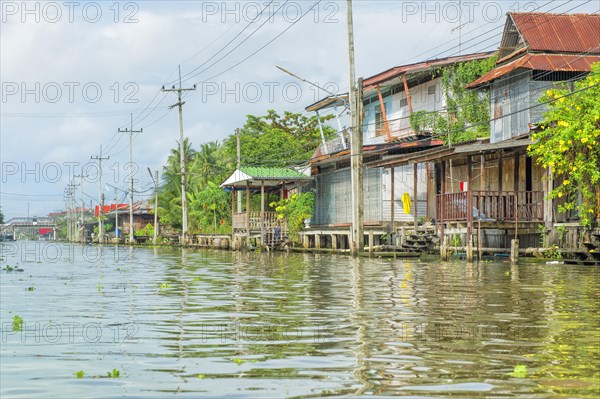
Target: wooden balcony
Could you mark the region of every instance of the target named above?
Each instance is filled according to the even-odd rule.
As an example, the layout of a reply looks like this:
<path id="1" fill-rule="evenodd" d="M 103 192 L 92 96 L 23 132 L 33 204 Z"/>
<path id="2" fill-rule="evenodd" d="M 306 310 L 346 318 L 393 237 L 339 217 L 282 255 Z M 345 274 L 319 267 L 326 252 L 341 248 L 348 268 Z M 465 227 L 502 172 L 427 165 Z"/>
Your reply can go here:
<path id="1" fill-rule="evenodd" d="M 251 212 L 247 213 L 233 213 L 233 231 L 245 231 L 249 229 L 250 232 L 261 232 L 262 229 L 266 232 L 270 231 L 274 231 L 276 227 L 279 227 L 282 235 L 287 235 L 287 221 L 284 219 L 277 219 L 277 214 L 274 212 Z"/>
<path id="2" fill-rule="evenodd" d="M 472 221 L 527 222 L 543 222 L 543 207 L 544 195 L 542 191 L 473 191 L 471 192 L 464 192 L 441 194 L 437 195 L 436 220 L 441 222 L 450 221 Z"/>

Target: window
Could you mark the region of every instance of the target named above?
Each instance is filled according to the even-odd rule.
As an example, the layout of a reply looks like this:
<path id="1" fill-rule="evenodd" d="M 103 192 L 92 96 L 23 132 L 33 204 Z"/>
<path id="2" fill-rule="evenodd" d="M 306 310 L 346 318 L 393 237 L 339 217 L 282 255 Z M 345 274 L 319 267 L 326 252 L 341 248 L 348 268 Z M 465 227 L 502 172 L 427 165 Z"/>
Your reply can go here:
<path id="1" fill-rule="evenodd" d="M 404 98 L 400 99 L 400 107 L 406 107 L 408 104 L 407 98 Z"/>
<path id="2" fill-rule="evenodd" d="M 376 136 L 380 136 L 385 135 L 385 127 L 383 115 L 381 107 L 381 105 L 376 105 L 374 109 L 375 113 L 375 134 Z"/>

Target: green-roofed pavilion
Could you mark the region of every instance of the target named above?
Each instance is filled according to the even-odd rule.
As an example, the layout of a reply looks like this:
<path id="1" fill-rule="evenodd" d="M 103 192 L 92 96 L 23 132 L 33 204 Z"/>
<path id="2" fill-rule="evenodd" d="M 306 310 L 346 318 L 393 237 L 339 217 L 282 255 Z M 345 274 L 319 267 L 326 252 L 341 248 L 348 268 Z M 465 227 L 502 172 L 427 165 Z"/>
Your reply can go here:
<path id="1" fill-rule="evenodd" d="M 280 167 L 248 167 L 237 168 L 220 186 L 231 191 L 232 199 L 232 225 L 233 247 L 238 248 L 244 240 L 249 247 L 251 239 L 255 238 L 260 240 L 261 245 L 273 246 L 287 238 L 287 220 L 278 218 L 276 213 L 271 211 L 265 211 L 265 195 L 275 194 L 280 198 L 286 198 L 288 190 L 295 188 L 300 184 L 310 182 L 312 177 L 295 169 Z M 260 191 L 261 198 L 260 200 L 261 208 L 260 212 L 251 210 L 250 193 Z M 235 192 L 246 191 L 246 199 L 244 205 L 239 196 L 238 208 L 236 212 Z"/>
<path id="2" fill-rule="evenodd" d="M 255 189 L 262 186 L 270 188 L 280 186 L 287 183 L 293 183 L 304 182 L 312 180 L 310 176 L 290 168 L 278 167 L 242 167 L 233 172 L 233 174 L 221 184 L 221 187 L 238 189 L 242 188 L 244 189 L 248 188 Z"/>

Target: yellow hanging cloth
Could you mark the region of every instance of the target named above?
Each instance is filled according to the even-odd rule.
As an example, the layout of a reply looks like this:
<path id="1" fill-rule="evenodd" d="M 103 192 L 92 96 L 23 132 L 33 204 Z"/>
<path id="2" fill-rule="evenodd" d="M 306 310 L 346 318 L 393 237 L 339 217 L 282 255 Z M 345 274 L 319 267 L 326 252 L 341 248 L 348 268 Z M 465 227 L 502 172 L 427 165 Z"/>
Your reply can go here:
<path id="1" fill-rule="evenodd" d="M 402 197 L 402 199 L 404 211 L 405 214 L 410 214 L 411 212 L 411 200 L 410 196 L 408 192 L 405 192 Z"/>

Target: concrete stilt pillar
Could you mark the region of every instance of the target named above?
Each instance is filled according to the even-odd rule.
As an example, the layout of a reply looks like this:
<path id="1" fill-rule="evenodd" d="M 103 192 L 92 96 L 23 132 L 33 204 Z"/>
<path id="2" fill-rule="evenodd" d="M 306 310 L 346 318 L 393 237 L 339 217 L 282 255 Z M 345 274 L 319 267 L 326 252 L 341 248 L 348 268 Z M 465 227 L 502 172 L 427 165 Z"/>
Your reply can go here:
<path id="1" fill-rule="evenodd" d="M 304 249 L 308 249 L 309 247 L 309 236 L 306 234 L 304 234 L 303 237 L 303 247 Z"/>
<path id="2" fill-rule="evenodd" d="M 373 231 L 369 231 L 368 235 L 369 249 L 369 253 L 373 253 L 374 247 L 374 235 Z"/>
<path id="3" fill-rule="evenodd" d="M 518 239 L 514 239 L 512 240 L 511 241 L 511 263 L 518 263 L 519 251 L 519 241 Z"/>
<path id="4" fill-rule="evenodd" d="M 466 258 L 467 262 L 472 262 L 474 257 L 473 248 L 473 234 L 471 233 L 472 234 L 468 234 L 467 240 L 466 251 Z"/>
<path id="5" fill-rule="evenodd" d="M 333 250 L 337 250 L 338 248 L 338 242 L 336 233 L 331 235 L 332 244 L 332 248 Z"/>
<path id="6" fill-rule="evenodd" d="M 321 236 L 320 234 L 316 234 L 315 237 L 315 248 L 320 249 L 321 247 Z"/>
<path id="7" fill-rule="evenodd" d="M 440 252 L 441 260 L 446 261 L 448 260 L 448 254 L 446 238 L 444 234 L 441 235 L 440 246 Z"/>

